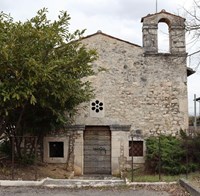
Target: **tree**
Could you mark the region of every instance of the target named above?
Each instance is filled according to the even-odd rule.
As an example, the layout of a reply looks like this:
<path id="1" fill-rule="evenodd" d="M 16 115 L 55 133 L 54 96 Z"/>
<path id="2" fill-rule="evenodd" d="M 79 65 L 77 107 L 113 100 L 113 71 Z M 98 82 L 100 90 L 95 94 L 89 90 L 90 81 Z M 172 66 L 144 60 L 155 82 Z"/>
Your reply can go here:
<path id="1" fill-rule="evenodd" d="M 21 136 L 28 132 L 32 132 L 35 135 L 61 127 L 70 121 L 71 117 L 75 112 L 76 106 L 83 102 L 90 100 L 93 95 L 93 90 L 89 82 L 82 79 L 94 74 L 91 63 L 95 60 L 97 56 L 95 50 L 87 50 L 86 47 L 77 41 L 83 35 L 84 31 L 77 30 L 73 33 L 69 33 L 69 22 L 70 18 L 66 11 L 61 12 L 56 21 L 52 21 L 48 20 L 47 15 L 48 11 L 45 8 L 38 11 L 36 16 L 25 22 L 15 22 L 11 16 L 4 13 L 0 13 L 0 131 L 5 133 L 9 136 Z M 15 137 L 16 145 L 20 147 L 20 141 Z M 20 149 L 17 154 L 20 156 Z"/>
<path id="2" fill-rule="evenodd" d="M 199 44 L 198 44 L 200 40 L 199 38 L 200 36 L 200 0 L 193 0 L 193 4 L 192 8 L 189 9 L 185 9 L 184 8 L 187 19 L 186 24 L 186 29 L 190 36 L 189 35 L 190 39 L 189 44 L 190 44 L 189 48 L 194 50 L 190 51 L 192 52 L 187 56 L 192 57 L 190 56 L 195 57 L 195 56 L 198 57 L 199 55 L 200 51 Z M 197 64 L 194 68 L 195 72 L 199 67 L 200 63 L 199 58 Z M 196 56 L 197 54 L 198 56 Z"/>

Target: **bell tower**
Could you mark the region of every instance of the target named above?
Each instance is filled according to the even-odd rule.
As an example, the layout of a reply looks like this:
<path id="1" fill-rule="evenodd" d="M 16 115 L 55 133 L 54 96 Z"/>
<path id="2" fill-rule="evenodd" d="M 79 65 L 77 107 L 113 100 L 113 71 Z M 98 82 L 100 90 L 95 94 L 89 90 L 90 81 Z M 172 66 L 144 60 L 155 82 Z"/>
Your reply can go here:
<path id="1" fill-rule="evenodd" d="M 141 21 L 143 24 L 143 44 L 144 52 L 147 54 L 154 54 L 158 53 L 158 24 L 162 22 L 166 23 L 168 25 L 169 33 L 169 50 L 170 54 L 186 54 L 185 41 L 185 19 L 179 16 L 169 13 L 164 10 L 160 12 L 155 14 L 150 14 L 142 18 Z"/>

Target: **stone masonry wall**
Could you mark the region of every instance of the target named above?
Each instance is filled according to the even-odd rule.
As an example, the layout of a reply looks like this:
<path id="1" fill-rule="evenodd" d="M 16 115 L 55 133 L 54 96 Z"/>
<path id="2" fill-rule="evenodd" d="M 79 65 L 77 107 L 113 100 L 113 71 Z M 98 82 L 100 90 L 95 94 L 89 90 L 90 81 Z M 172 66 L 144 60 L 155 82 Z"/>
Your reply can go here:
<path id="1" fill-rule="evenodd" d="M 180 129 L 187 129 L 188 125 L 187 118 L 187 102 L 186 69 L 185 56 L 175 56 L 168 54 L 144 55 L 143 48 L 133 44 L 118 40 L 100 32 L 81 41 L 88 46 L 87 47 L 96 49 L 99 56 L 98 60 L 94 62 L 93 67 L 97 74 L 88 78 L 92 83 L 95 90 L 95 96 L 98 98 L 103 98 L 105 107 L 104 116 L 100 118 L 90 116 L 90 103 L 85 103 L 86 109 L 80 105 L 78 114 L 75 119 L 75 124 L 94 125 L 110 125 L 114 124 L 131 125 L 131 129 L 141 129 L 145 136 L 154 135 L 161 133 L 177 135 Z M 105 71 L 97 72 L 101 69 Z"/>

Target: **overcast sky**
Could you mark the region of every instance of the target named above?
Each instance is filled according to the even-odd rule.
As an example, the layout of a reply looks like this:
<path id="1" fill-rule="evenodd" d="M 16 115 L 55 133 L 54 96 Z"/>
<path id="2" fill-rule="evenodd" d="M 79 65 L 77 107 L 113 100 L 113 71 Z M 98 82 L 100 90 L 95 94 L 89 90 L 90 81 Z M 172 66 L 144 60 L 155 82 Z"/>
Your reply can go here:
<path id="1" fill-rule="evenodd" d="M 76 29 L 87 29 L 85 35 L 92 34 L 100 30 L 105 33 L 131 42 L 137 44 L 142 45 L 142 34 L 141 17 L 146 16 L 147 14 L 156 12 L 156 0 L 0 0 L 0 10 L 6 13 L 10 13 L 13 18 L 17 21 L 19 20 L 24 21 L 36 15 L 36 12 L 40 9 L 44 7 L 48 8 L 49 12 L 49 18 L 54 20 L 58 17 L 59 11 L 66 10 L 71 15 L 70 28 L 72 31 Z M 157 0 L 157 8 L 158 12 L 164 9 L 169 12 L 183 16 L 185 16 L 183 7 L 189 10 L 192 6 L 194 0 Z M 188 78 L 189 111 L 193 114 L 193 99 L 195 93 L 198 97 L 200 97 L 200 71 L 196 71 L 198 72 Z M 197 64 L 193 57 L 189 66 L 195 68 Z M 187 45 L 187 52 L 190 53 L 194 50 L 192 45 Z M 187 38 L 185 42 L 190 43 L 189 38 Z"/>

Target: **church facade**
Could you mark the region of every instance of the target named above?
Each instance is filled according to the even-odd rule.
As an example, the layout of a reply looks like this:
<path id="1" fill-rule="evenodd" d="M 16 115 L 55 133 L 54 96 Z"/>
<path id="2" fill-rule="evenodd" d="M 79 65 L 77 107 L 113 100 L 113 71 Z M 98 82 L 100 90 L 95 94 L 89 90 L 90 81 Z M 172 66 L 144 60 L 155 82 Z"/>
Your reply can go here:
<path id="1" fill-rule="evenodd" d="M 180 130 L 187 130 L 188 124 L 187 76 L 191 74 L 191 70 L 187 69 L 186 61 L 187 55 L 185 47 L 185 19 L 179 16 L 174 15 L 163 10 L 155 14 L 150 14 L 142 18 L 143 47 L 108 35 L 99 31 L 96 33 L 83 38 L 81 42 L 89 48 L 96 49 L 99 57 L 92 65 L 96 74 L 87 78 L 91 82 L 95 92 L 95 98 L 88 103 L 80 105 L 73 125 L 66 127 L 66 131 L 44 137 L 44 161 L 51 163 L 67 163 L 75 173 L 75 175 L 92 174 L 110 174 L 115 175 L 130 167 L 132 157 L 135 166 L 145 163 L 145 141 L 147 137 L 163 134 L 179 135 Z M 158 25 L 161 21 L 165 23 L 169 26 L 169 53 L 158 53 Z M 63 151 L 59 154 L 54 153 L 55 149 Z"/>

